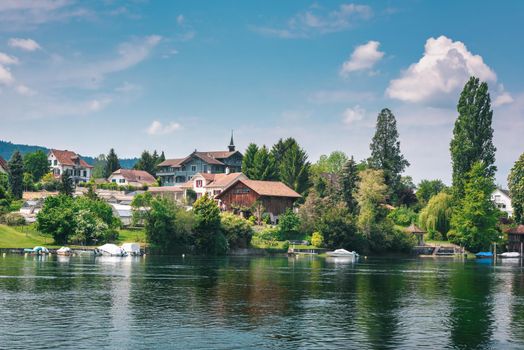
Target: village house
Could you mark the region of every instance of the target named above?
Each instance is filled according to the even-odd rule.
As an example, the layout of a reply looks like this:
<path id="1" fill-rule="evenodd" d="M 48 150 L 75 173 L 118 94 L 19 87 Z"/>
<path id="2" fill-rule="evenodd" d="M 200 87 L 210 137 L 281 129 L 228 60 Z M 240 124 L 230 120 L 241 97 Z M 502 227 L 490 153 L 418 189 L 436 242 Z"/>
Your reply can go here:
<path id="1" fill-rule="evenodd" d="M 197 198 L 199 198 L 205 194 L 212 198 L 221 193 L 224 189 L 230 185 L 235 181 L 239 179 L 248 179 L 245 175 L 239 172 L 235 173 L 226 173 L 218 174 L 202 173 L 198 173 L 194 175 L 192 179 L 187 182 L 182 187 L 186 190 L 191 189 L 197 194 Z"/>
<path id="2" fill-rule="evenodd" d="M 153 184 L 157 181 L 152 175 L 145 171 L 141 170 L 122 169 L 118 169 L 109 176 L 108 181 L 114 183 L 116 183 L 121 186 L 126 186 L 128 185 L 137 187 L 148 186 Z"/>
<path id="3" fill-rule="evenodd" d="M 8 173 L 8 165 L 7 161 L 0 156 L 0 173 Z"/>
<path id="4" fill-rule="evenodd" d="M 511 252 L 518 252 L 522 254 L 524 253 L 524 225 L 518 225 L 517 227 L 509 229 L 510 230 L 506 231 L 508 235 L 508 251 Z"/>
<path id="5" fill-rule="evenodd" d="M 292 208 L 295 201 L 302 196 L 281 182 L 275 181 L 262 181 L 243 179 L 238 179 L 220 193 L 216 195 L 215 199 L 217 199 L 222 210 L 232 211 L 236 208 L 252 208 L 256 203 L 260 203 L 264 212 L 270 215 L 271 222 L 277 223 L 279 215 Z"/>
<path id="6" fill-rule="evenodd" d="M 236 150 L 233 139 L 233 134 L 227 151 L 195 151 L 185 158 L 177 159 L 168 159 L 158 165 L 159 170 L 156 175 L 160 178 L 162 186 L 181 186 L 191 179 L 198 173 L 208 173 L 212 174 L 241 172 L 243 154 Z"/>
<path id="7" fill-rule="evenodd" d="M 513 209 L 510 195 L 508 190 L 505 190 L 498 188 L 491 194 L 491 199 L 497 208 L 502 211 L 506 213 L 507 213 L 508 217 L 512 217 L 513 215 Z"/>
<path id="8" fill-rule="evenodd" d="M 179 203 L 183 203 L 185 196 L 185 189 L 180 186 L 164 186 L 160 187 L 150 187 L 148 190 L 152 196 L 167 199 Z"/>
<path id="9" fill-rule="evenodd" d="M 55 177 L 59 177 L 66 171 L 68 171 L 72 177 L 75 183 L 86 182 L 91 178 L 93 167 L 83 160 L 77 153 L 66 150 L 59 150 L 51 149 L 48 154 L 48 161 L 51 171 Z"/>

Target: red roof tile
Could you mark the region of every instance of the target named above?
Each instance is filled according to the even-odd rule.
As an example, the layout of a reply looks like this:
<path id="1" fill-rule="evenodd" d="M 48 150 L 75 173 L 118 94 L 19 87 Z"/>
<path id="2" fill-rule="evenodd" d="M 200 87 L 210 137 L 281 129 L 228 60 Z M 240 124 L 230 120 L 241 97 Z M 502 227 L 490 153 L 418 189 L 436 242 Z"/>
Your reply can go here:
<path id="1" fill-rule="evenodd" d="M 135 182 L 145 184 L 151 184 L 155 183 L 156 179 L 150 174 L 145 171 L 141 170 L 121 169 L 119 169 L 112 173 L 112 175 L 116 175 L 120 174 L 121 175 L 129 182 Z"/>
<path id="2" fill-rule="evenodd" d="M 247 178 L 242 173 L 238 172 L 239 173 L 231 173 L 227 174 L 223 173 L 219 174 L 214 174 L 215 176 L 213 182 L 206 187 L 211 188 L 223 188 L 227 187 L 232 183 L 238 178 L 240 177 Z"/>
<path id="3" fill-rule="evenodd" d="M 511 228 L 508 231 L 507 229 L 507 233 L 514 234 L 520 234 L 524 235 L 524 225 L 518 225 L 517 227 Z"/>
<path id="4" fill-rule="evenodd" d="M 54 154 L 60 164 L 65 165 L 71 166 L 80 165 L 87 168 L 94 168 L 86 162 L 76 153 L 71 151 L 65 150 L 57 150 L 53 149 L 49 151 L 51 152 L 50 153 Z"/>
<path id="5" fill-rule="evenodd" d="M 182 187 L 178 186 L 164 186 L 160 187 L 149 187 L 148 190 L 150 192 L 156 193 L 165 192 L 183 192 L 184 190 Z"/>
<path id="6" fill-rule="evenodd" d="M 243 179 L 239 179 L 232 184 L 216 197 L 220 197 L 227 192 L 229 188 L 233 187 L 236 183 L 241 182 L 245 185 L 250 188 L 261 196 L 282 197 L 295 198 L 299 198 L 302 196 L 296 192 L 283 183 L 278 181 L 264 181 Z"/>

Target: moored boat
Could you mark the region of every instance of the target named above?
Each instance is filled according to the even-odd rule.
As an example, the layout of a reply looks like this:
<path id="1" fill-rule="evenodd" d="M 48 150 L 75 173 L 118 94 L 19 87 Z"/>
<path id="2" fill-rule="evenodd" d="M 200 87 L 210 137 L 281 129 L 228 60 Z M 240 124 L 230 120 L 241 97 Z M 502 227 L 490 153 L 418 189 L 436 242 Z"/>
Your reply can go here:
<path id="1" fill-rule="evenodd" d="M 114 244 L 105 244 L 97 248 L 98 252 L 99 252 L 104 256 L 126 256 L 127 254 L 123 249 Z"/>
<path id="2" fill-rule="evenodd" d="M 354 258 L 358 258 L 359 256 L 359 254 L 354 251 L 350 252 L 344 249 L 336 249 L 335 251 L 327 252 L 326 254 L 331 257 L 341 257 Z"/>
<path id="3" fill-rule="evenodd" d="M 122 243 L 121 249 L 125 251 L 128 255 L 135 256 L 140 256 L 141 254 L 140 245 L 137 243 L 124 243 L 123 245 Z"/>
<path id="4" fill-rule="evenodd" d="M 489 259 L 494 257 L 492 256 L 494 256 L 492 252 L 479 252 L 475 254 L 476 258 L 485 259 Z"/>
<path id="5" fill-rule="evenodd" d="M 500 256 L 498 257 L 503 258 L 519 258 L 521 256 L 519 252 L 506 252 L 498 255 Z"/>
<path id="6" fill-rule="evenodd" d="M 72 250 L 68 247 L 62 247 L 56 251 L 56 254 L 59 255 L 66 256 L 70 256 L 72 254 Z"/>

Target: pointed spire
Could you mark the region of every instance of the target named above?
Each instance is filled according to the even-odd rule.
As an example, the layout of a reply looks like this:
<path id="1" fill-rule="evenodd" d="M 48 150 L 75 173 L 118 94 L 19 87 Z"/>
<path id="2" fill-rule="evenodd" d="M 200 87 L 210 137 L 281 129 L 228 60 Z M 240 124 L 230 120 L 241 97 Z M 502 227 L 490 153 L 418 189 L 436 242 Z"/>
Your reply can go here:
<path id="1" fill-rule="evenodd" d="M 233 130 L 231 130 L 231 136 L 230 143 L 228 147 L 228 148 L 230 152 L 234 152 L 235 150 L 235 148 L 233 136 Z"/>

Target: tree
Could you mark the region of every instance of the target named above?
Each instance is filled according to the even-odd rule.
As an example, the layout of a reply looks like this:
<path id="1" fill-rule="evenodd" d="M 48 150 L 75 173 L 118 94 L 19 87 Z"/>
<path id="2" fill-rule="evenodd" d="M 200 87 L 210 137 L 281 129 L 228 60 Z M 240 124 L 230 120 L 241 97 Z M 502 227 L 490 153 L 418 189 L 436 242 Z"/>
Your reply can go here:
<path id="1" fill-rule="evenodd" d="M 157 175 L 156 174 L 155 169 L 156 171 L 156 165 L 157 167 L 156 161 L 150 153 L 146 150 L 144 151 L 143 151 L 140 158 L 136 164 L 135 163 L 134 169 L 138 170 L 142 170 L 147 172 L 153 176 Z"/>
<path id="2" fill-rule="evenodd" d="M 361 172 L 359 185 L 356 197 L 360 209 L 358 219 L 358 225 L 361 231 L 369 238 L 372 232 L 373 226 L 384 217 L 384 211 L 381 206 L 386 201 L 387 187 L 384 178 L 384 173 L 382 170 L 368 169 Z"/>
<path id="3" fill-rule="evenodd" d="M 515 163 L 508 177 L 508 184 L 510 192 L 511 198 L 512 206 L 514 210 L 514 218 L 516 223 L 520 224 L 524 224 L 524 152 Z"/>
<path id="4" fill-rule="evenodd" d="M 417 188 L 416 195 L 419 202 L 423 207 L 427 205 L 430 199 L 445 189 L 446 189 L 446 185 L 439 179 L 433 180 L 422 179 Z"/>
<path id="5" fill-rule="evenodd" d="M 317 226 L 318 229 L 323 237 L 323 241 L 325 246 L 331 249 L 337 249 L 342 247 L 348 249 L 362 252 L 366 250 L 367 246 L 365 238 L 359 231 L 355 222 L 355 217 L 349 212 L 347 207 L 342 202 L 328 207 L 321 217 Z"/>
<path id="6" fill-rule="evenodd" d="M 27 173 L 27 172 L 23 174 L 23 186 L 25 191 L 32 191 L 34 186 L 33 176 L 31 173 Z"/>
<path id="7" fill-rule="evenodd" d="M 452 196 L 449 193 L 441 192 L 431 197 L 431 198 L 425 207 L 421 211 L 419 215 L 419 222 L 422 228 L 429 231 L 430 233 L 439 232 L 441 236 L 445 239 L 450 228 L 453 206 Z"/>
<path id="8" fill-rule="evenodd" d="M 112 173 L 121 168 L 118 157 L 113 148 L 111 148 L 106 158 L 106 162 L 104 176 L 107 180 Z"/>
<path id="9" fill-rule="evenodd" d="M 249 221 L 231 213 L 225 212 L 221 214 L 221 229 L 225 236 L 228 242 L 229 248 L 247 248 L 250 242 L 253 235 L 253 230 L 252 225 Z"/>
<path id="10" fill-rule="evenodd" d="M 466 179 L 462 182 L 464 186 L 464 195 L 455 209 L 451 221 L 452 230 L 447 234 L 453 242 L 464 246 L 468 249 L 474 251 L 489 249 L 490 245 L 497 240 L 498 232 L 496 228 L 498 220 L 498 213 L 491 199 L 491 195 L 495 187 L 494 180 L 490 167 L 479 161 L 473 164 L 472 168 L 466 175 Z"/>
<path id="11" fill-rule="evenodd" d="M 27 153 L 24 157 L 24 171 L 32 175 L 33 182 L 39 182 L 43 176 L 49 172 L 49 167 L 48 158 L 46 154 L 42 150 L 38 150 L 32 153 Z"/>
<path id="12" fill-rule="evenodd" d="M 400 183 L 397 192 L 397 205 L 402 206 L 412 206 L 417 204 L 418 200 L 415 193 L 416 186 L 415 186 L 411 177 L 409 176 L 401 176 Z"/>
<path id="13" fill-rule="evenodd" d="M 310 171 L 310 164 L 307 160 L 307 154 L 294 140 L 290 142 L 288 147 L 278 163 L 280 163 L 279 166 L 280 180 L 299 194 L 305 194 L 310 185 L 309 177 Z"/>
<path id="14" fill-rule="evenodd" d="M 21 153 L 17 149 L 13 154 L 8 164 L 9 170 L 9 181 L 10 191 L 12 195 L 15 199 L 21 199 L 23 194 L 23 178 L 24 168 L 23 161 Z"/>
<path id="15" fill-rule="evenodd" d="M 290 239 L 294 238 L 299 233 L 300 223 L 300 219 L 292 210 L 288 208 L 284 213 L 279 216 L 279 221 L 278 226 L 280 233 L 280 237 L 284 239 Z"/>
<path id="16" fill-rule="evenodd" d="M 340 173 L 341 193 L 344 201 L 350 213 L 355 214 L 358 209 L 358 205 L 355 196 L 357 189 L 359 178 L 357 166 L 352 156 L 344 165 Z"/>
<path id="17" fill-rule="evenodd" d="M 493 177 L 496 171 L 495 160 L 495 153 L 496 149 L 492 141 L 493 136 L 492 121 L 493 112 L 491 108 L 490 97 L 487 84 L 484 82 L 480 83 L 478 78 L 471 77 L 465 86 L 460 96 L 457 109 L 459 115 L 455 123 L 450 148 L 452 164 L 452 181 L 454 198 L 458 201 L 463 198 L 464 194 L 465 180 L 473 165 L 479 161 L 483 162 L 488 177 Z"/>
<path id="18" fill-rule="evenodd" d="M 272 146 L 271 153 L 275 161 L 275 164 L 279 173 L 279 178 L 280 176 L 280 171 L 283 158 L 290 148 L 297 144 L 296 140 L 292 138 L 282 139 L 281 137 L 277 143 Z"/>
<path id="19" fill-rule="evenodd" d="M 72 197 L 61 195 L 47 197 L 41 210 L 37 215 L 36 226 L 37 230 L 45 234 L 49 234 L 53 236 L 55 243 L 60 244 L 65 244 L 68 242 L 68 238 L 74 231 L 76 226 L 74 202 Z"/>
<path id="20" fill-rule="evenodd" d="M 254 169 L 254 159 L 258 151 L 258 147 L 255 143 L 250 143 L 243 157 L 242 164 L 242 172 L 250 179 L 254 178 L 253 177 Z"/>
<path id="21" fill-rule="evenodd" d="M 262 146 L 257 152 L 253 160 L 253 166 L 250 179 L 255 180 L 276 180 L 278 177 L 278 173 L 273 156 L 269 152 L 266 146 Z"/>
<path id="22" fill-rule="evenodd" d="M 106 157 L 104 154 L 100 154 L 95 160 L 94 165 L 92 176 L 97 179 L 100 178 L 106 178 L 106 168 L 107 164 Z"/>
<path id="23" fill-rule="evenodd" d="M 384 179 L 386 185 L 389 189 L 389 193 L 392 198 L 390 199 L 393 203 L 397 203 L 398 191 L 400 186 L 401 174 L 409 164 L 402 154 L 400 148 L 399 134 L 397 130 L 396 121 L 395 117 L 389 109 L 385 108 L 378 114 L 375 133 L 370 146 L 371 152 L 371 156 L 368 160 L 369 166 L 374 169 L 379 169 L 383 171 Z"/>
<path id="24" fill-rule="evenodd" d="M 227 240 L 221 231 L 220 214 L 220 210 L 216 202 L 206 194 L 198 199 L 196 201 L 193 206 L 193 211 L 195 219 L 193 230 L 195 247 L 199 252 L 204 253 L 223 254 L 228 251 Z"/>
<path id="25" fill-rule="evenodd" d="M 339 151 L 334 151 L 328 155 L 321 155 L 319 159 L 316 163 L 311 166 L 311 172 L 316 175 L 323 173 L 329 173 L 333 174 L 340 173 L 345 165 L 349 159 L 347 155 L 343 152 Z"/>
<path id="26" fill-rule="evenodd" d="M 155 172 L 154 176 L 156 176 L 156 174 L 159 170 L 158 165 L 165 161 L 166 159 L 164 152 L 163 150 L 160 155 L 157 159 L 155 166 Z"/>
<path id="27" fill-rule="evenodd" d="M 60 180 L 59 190 L 60 194 L 68 196 L 72 196 L 74 192 L 74 184 L 73 179 L 69 170 L 64 170 L 61 176 L 61 182 Z"/>

